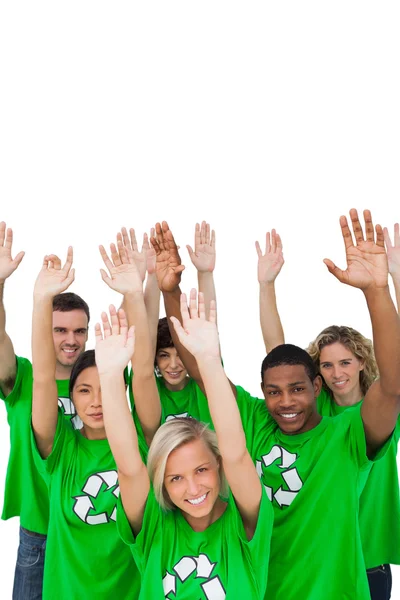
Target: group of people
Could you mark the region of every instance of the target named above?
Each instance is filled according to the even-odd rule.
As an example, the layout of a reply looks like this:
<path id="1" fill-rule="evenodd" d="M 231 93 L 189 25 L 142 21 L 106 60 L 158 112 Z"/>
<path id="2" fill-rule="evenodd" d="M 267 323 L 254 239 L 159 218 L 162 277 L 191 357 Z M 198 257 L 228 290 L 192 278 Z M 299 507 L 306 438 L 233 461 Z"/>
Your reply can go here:
<path id="1" fill-rule="evenodd" d="M 20 536 L 12 600 L 114 599 L 167 600 L 388 600 L 391 594 L 390 564 L 400 564 L 400 502 L 396 455 L 400 431 L 400 320 L 389 291 L 388 276 L 391 272 L 400 307 L 400 234 L 396 224 L 393 245 L 386 229 L 373 225 L 370 211 L 364 211 L 364 231 L 356 210 L 350 210 L 352 232 L 346 217 L 339 219 L 348 263 L 345 271 L 325 259 L 328 270 L 342 283 L 358 288 L 364 296 L 372 323 L 373 343 L 349 326 L 330 326 L 319 334 L 306 350 L 286 343 L 278 310 L 274 284 L 283 264 L 282 241 L 274 229 L 267 236 L 265 252 L 257 245 L 261 327 L 267 354 L 261 362 L 261 398 L 255 398 L 226 377 L 220 352 L 213 273 L 215 265 L 215 237 L 208 224 L 196 225 L 194 249 L 188 246 L 190 258 L 198 273 L 198 289 L 182 295 L 180 287 L 183 264 L 169 224 L 158 222 L 139 250 L 134 230 L 122 229 L 109 252 L 99 246 L 104 265 L 101 275 L 107 285 L 122 295 L 120 309 L 111 305 L 95 326 L 95 350 L 85 350 L 90 314 L 86 301 L 67 290 L 74 280 L 72 246 L 64 263 L 54 254 L 45 257 L 33 290 L 32 361 L 16 356 L 5 326 L 4 285 L 23 259 L 23 252 L 12 258 L 12 230 L 0 223 L 0 394 L 5 403 L 10 430 L 10 451 L 2 519 L 20 516 Z M 159 319 L 160 293 L 164 301 L 166 318 Z"/>

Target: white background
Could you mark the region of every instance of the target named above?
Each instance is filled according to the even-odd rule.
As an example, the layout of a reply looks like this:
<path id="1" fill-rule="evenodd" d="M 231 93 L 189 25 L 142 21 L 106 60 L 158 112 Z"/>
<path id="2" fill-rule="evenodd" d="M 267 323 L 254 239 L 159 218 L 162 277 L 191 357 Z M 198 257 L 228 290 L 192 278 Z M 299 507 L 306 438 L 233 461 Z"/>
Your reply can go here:
<path id="1" fill-rule="evenodd" d="M 64 256 L 70 243 L 75 249 L 76 281 L 72 289 L 89 301 L 94 322 L 111 301 L 119 301 L 100 280 L 98 244 L 112 242 L 121 225 L 134 226 L 140 235 L 158 220 L 167 219 L 180 246 L 186 268 L 181 288 L 188 291 L 196 279 L 184 245 L 192 244 L 195 221 L 207 219 L 217 231 L 217 268 L 215 273 L 219 305 L 219 322 L 225 366 L 230 377 L 257 395 L 259 387 L 259 367 L 264 354 L 258 320 L 255 239 L 263 240 L 265 231 L 275 226 L 283 238 L 286 264 L 276 287 L 287 340 L 304 347 L 324 327 L 332 323 L 352 325 L 368 336 L 372 333 L 362 292 L 343 286 L 329 274 L 321 260 L 327 256 L 343 266 L 344 254 L 338 219 L 352 207 L 372 209 L 374 220 L 390 227 L 400 219 L 399 192 L 400 127 L 399 108 L 400 7 L 397 2 L 189 2 L 67 2 L 19 2 L 15 0 L 0 6 L 0 217 L 16 230 L 14 249 L 27 251 L 22 264 L 6 285 L 7 328 L 18 354 L 30 357 L 31 291 L 44 254 L 54 252 Z M 1 598 L 10 598 L 17 543 L 17 519 L 0 523 Z M 8 453 L 8 430 L 5 411 L 1 406 L 0 433 L 0 495 L 3 491 Z M 393 599 L 400 594 L 400 567 L 396 567 Z M 92 330 L 88 347 L 94 346 Z"/>

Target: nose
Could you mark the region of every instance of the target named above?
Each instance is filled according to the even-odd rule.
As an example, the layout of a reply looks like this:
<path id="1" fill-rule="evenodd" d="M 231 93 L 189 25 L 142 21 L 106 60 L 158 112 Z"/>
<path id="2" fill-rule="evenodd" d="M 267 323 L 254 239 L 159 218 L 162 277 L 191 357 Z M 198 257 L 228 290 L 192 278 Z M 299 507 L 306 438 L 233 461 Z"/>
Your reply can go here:
<path id="1" fill-rule="evenodd" d="M 196 497 L 199 493 L 199 489 L 200 489 L 198 484 L 193 477 L 187 479 L 187 492 L 189 496 Z"/>
<path id="2" fill-rule="evenodd" d="M 176 369 L 177 365 L 178 365 L 178 361 L 176 356 L 171 356 L 170 359 L 170 365 L 169 365 L 171 370 Z"/>
<path id="3" fill-rule="evenodd" d="M 97 391 L 99 392 L 95 392 L 93 396 L 92 405 L 94 408 L 98 408 L 102 406 L 101 391 Z"/>
<path id="4" fill-rule="evenodd" d="M 333 368 L 333 374 L 334 378 L 338 380 L 340 379 L 342 374 L 341 371 L 341 366 L 339 365 L 334 365 Z"/>
<path id="5" fill-rule="evenodd" d="M 281 396 L 280 398 L 280 402 L 279 404 L 280 408 L 288 408 L 293 407 L 294 403 L 292 396 L 289 392 L 290 391 L 284 391 Z"/>
<path id="6" fill-rule="evenodd" d="M 73 331 L 69 331 L 65 340 L 69 345 L 74 346 L 76 345 L 75 333 Z"/>

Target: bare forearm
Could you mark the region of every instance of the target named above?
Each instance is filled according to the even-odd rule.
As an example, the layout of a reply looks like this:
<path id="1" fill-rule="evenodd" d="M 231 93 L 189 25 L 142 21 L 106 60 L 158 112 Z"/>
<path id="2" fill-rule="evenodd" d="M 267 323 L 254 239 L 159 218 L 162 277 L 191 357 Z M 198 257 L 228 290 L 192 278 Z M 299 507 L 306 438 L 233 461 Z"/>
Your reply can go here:
<path id="1" fill-rule="evenodd" d="M 222 366 L 221 361 L 218 359 L 211 361 L 203 362 L 199 361 L 199 367 L 208 401 L 211 417 L 217 434 L 219 447 L 222 457 L 227 459 L 231 464 L 241 460 L 246 452 L 246 442 L 242 424 L 239 412 L 231 386 Z"/>
<path id="2" fill-rule="evenodd" d="M 12 389 L 15 380 L 16 372 L 16 366 L 14 350 L 12 342 L 6 331 L 6 318 L 3 300 L 4 287 L 4 283 L 0 283 L 0 385 L 5 395 L 7 395 Z"/>
<path id="3" fill-rule="evenodd" d="M 159 316 L 160 300 L 160 291 L 158 286 L 156 274 L 154 273 L 148 275 L 144 295 L 144 299 L 147 313 L 147 317 L 150 333 L 152 350 L 154 358 L 156 352 L 157 336 Z"/>
<path id="4" fill-rule="evenodd" d="M 284 343 L 284 333 L 277 307 L 275 288 L 274 283 L 260 283 L 260 321 L 265 347 L 267 353 L 277 346 Z"/>
<path id="5" fill-rule="evenodd" d="M 34 375 L 34 379 L 38 381 L 43 380 L 55 379 L 56 363 L 56 356 L 54 346 L 52 328 L 52 297 L 35 296 L 33 306 L 32 331 L 32 362 Z"/>
<path id="6" fill-rule="evenodd" d="M 198 271 L 198 290 L 204 294 L 204 298 L 206 310 L 206 315 L 208 319 L 211 299 L 216 301 L 216 292 L 214 278 L 212 272 L 206 272 Z"/>
<path id="7" fill-rule="evenodd" d="M 396 298 L 397 310 L 400 316 L 400 280 L 398 277 L 392 276 L 393 284 L 394 284 L 395 294 Z"/>
<path id="8" fill-rule="evenodd" d="M 398 315 L 389 292 L 389 287 L 382 289 L 366 291 L 365 294 L 372 325 L 374 350 L 380 374 L 380 383 L 383 389 L 389 394 L 398 395 L 400 391 L 400 319 Z"/>
<path id="9" fill-rule="evenodd" d="M 102 393 L 102 403 L 104 422 L 108 441 L 119 471 L 126 477 L 133 477 L 142 467 L 142 460 L 139 454 L 137 432 L 126 400 L 125 385 L 122 373 L 114 374 L 100 375 L 100 381 Z"/>

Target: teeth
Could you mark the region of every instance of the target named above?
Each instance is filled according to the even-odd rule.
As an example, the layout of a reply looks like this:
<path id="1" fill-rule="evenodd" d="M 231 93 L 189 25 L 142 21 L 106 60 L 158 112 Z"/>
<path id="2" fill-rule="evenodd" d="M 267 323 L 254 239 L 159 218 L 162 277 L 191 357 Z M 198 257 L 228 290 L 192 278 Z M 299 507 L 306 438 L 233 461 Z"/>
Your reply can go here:
<path id="1" fill-rule="evenodd" d="M 280 416 L 288 419 L 291 418 L 297 417 L 298 413 L 288 413 L 286 414 L 281 414 Z"/>
<path id="2" fill-rule="evenodd" d="M 333 383 L 336 385 L 342 385 L 346 383 L 346 381 L 338 381 Z"/>
<path id="3" fill-rule="evenodd" d="M 71 350 L 65 349 L 64 347 L 64 351 L 67 353 L 74 353 L 75 351 L 75 349 Z"/>
<path id="4" fill-rule="evenodd" d="M 201 502 L 205 500 L 206 496 L 206 494 L 204 494 L 204 495 L 196 499 L 188 499 L 188 502 L 192 504 L 192 505 L 196 505 L 201 503 Z"/>

